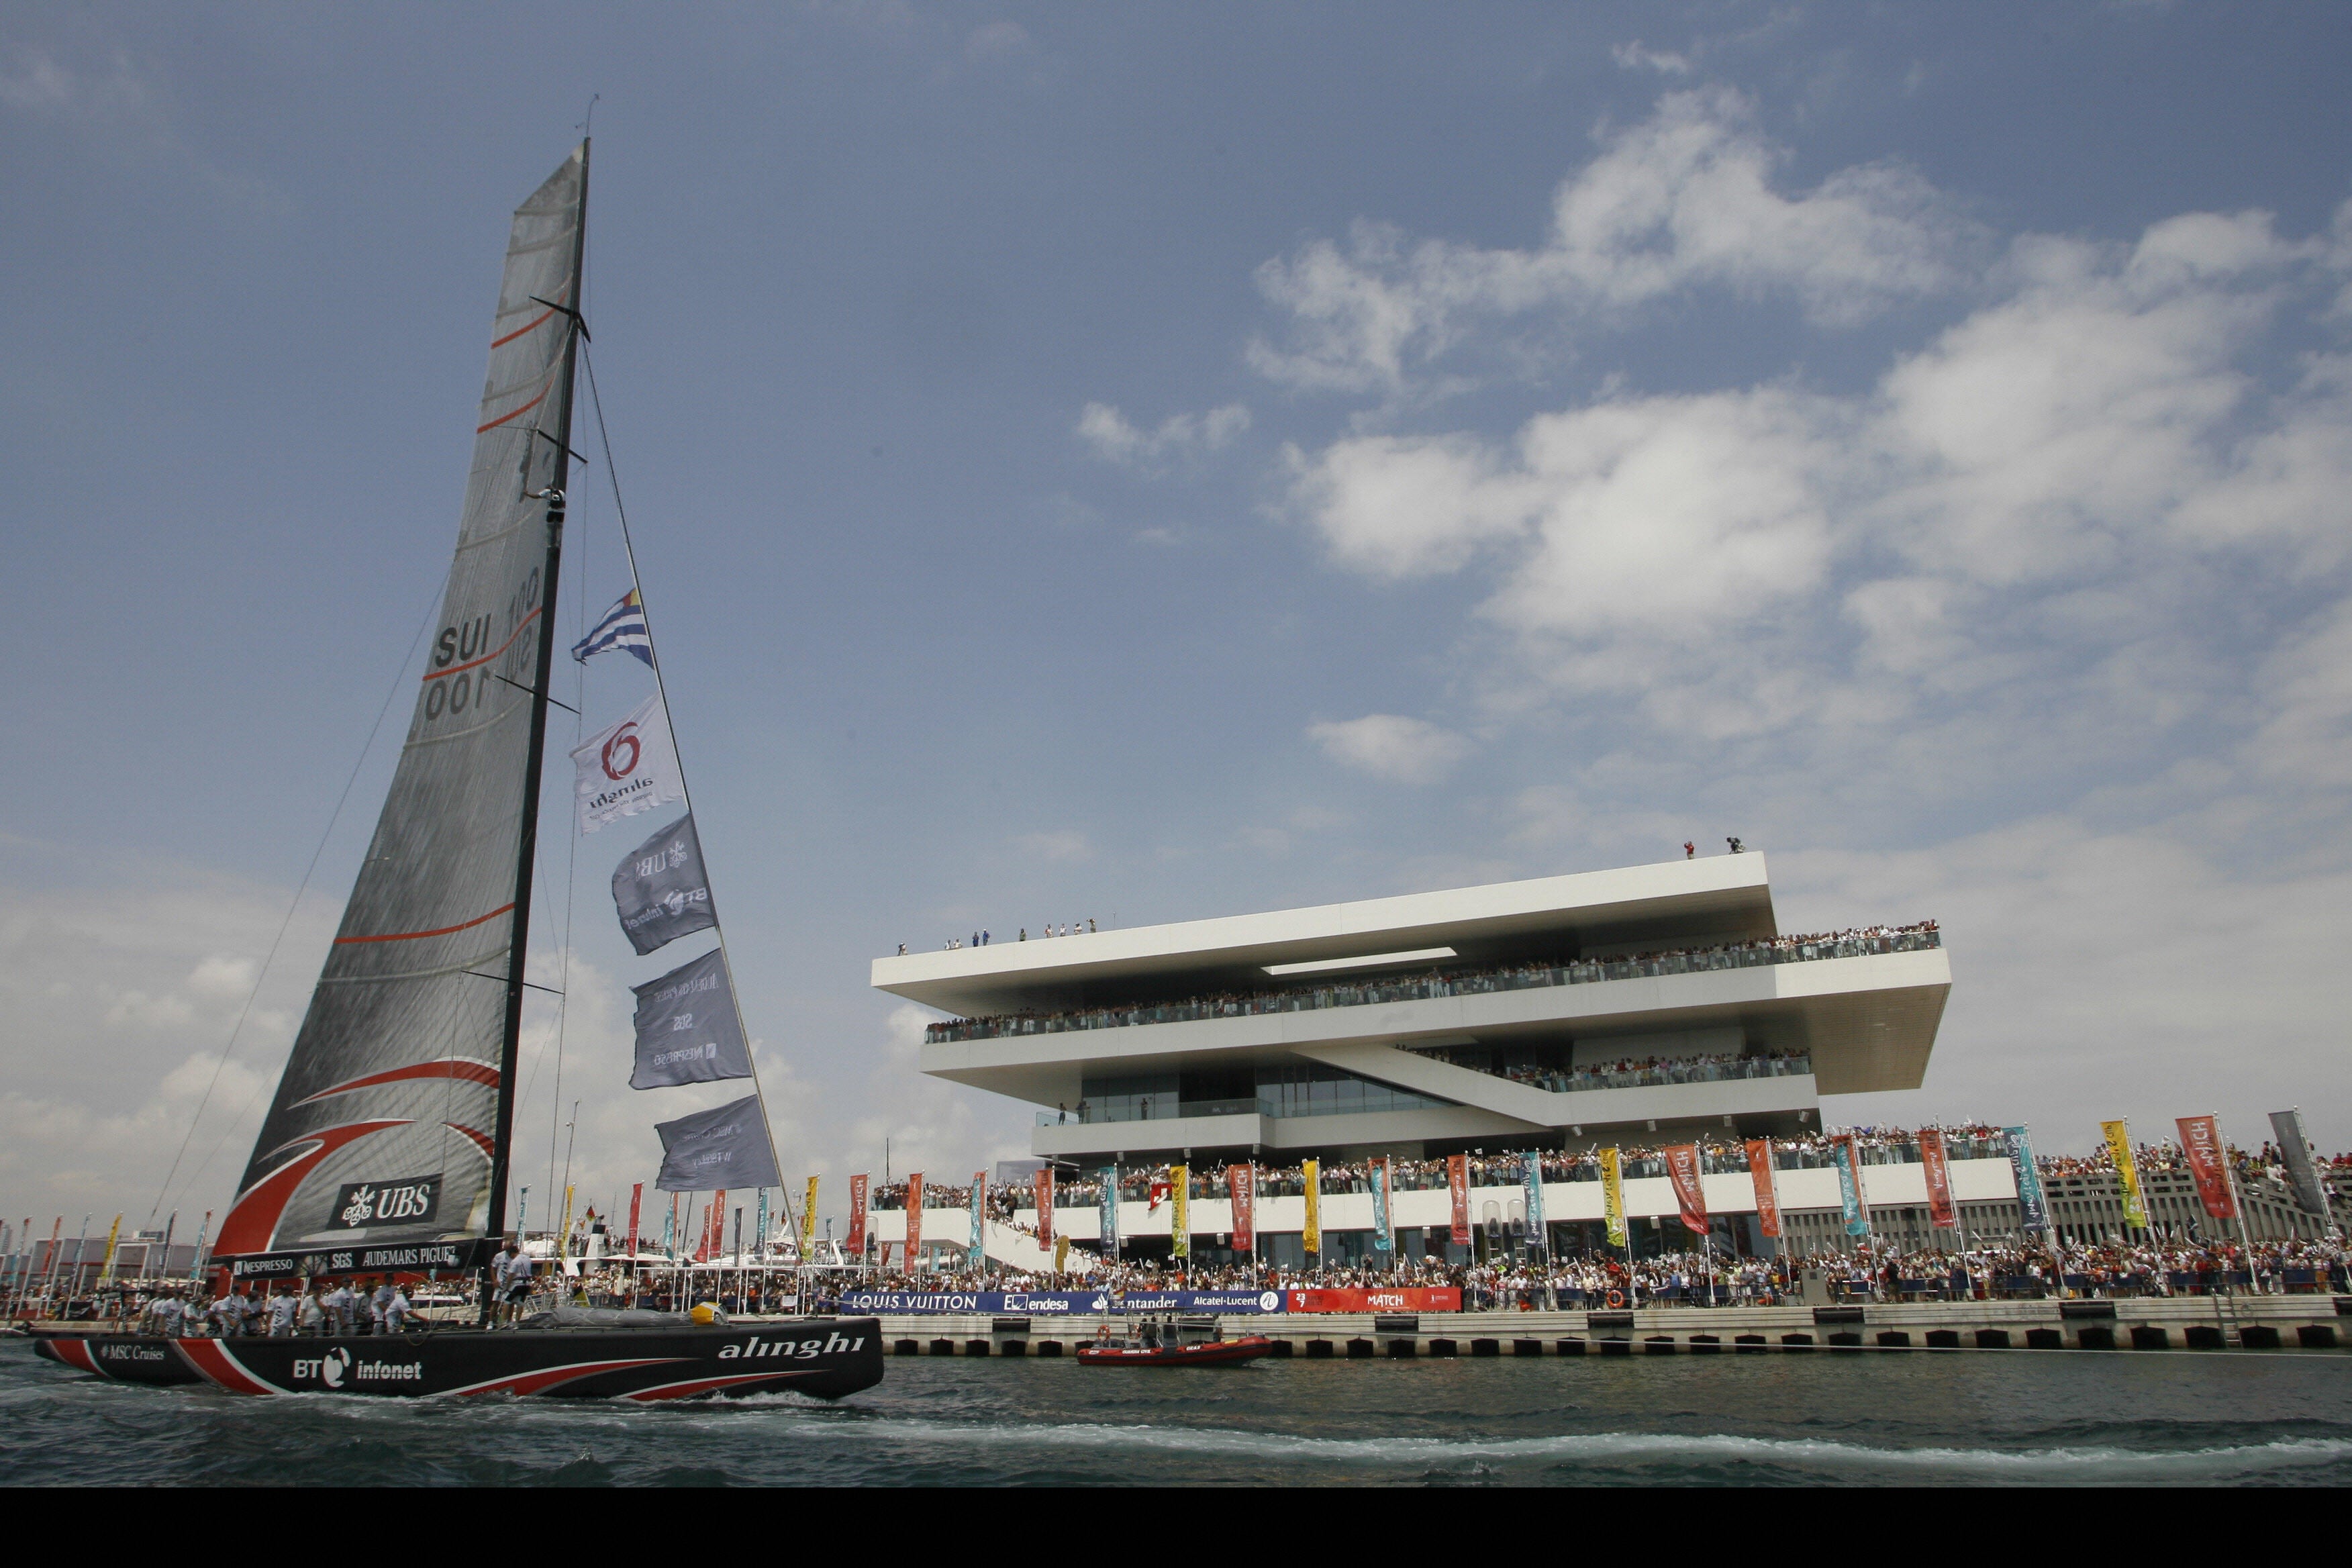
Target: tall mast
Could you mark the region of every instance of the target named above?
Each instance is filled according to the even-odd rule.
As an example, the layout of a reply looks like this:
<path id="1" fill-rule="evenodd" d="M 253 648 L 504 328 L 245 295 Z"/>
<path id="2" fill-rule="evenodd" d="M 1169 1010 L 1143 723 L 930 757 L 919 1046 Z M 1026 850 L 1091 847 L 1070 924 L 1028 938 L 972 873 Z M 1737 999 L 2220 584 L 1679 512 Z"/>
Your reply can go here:
<path id="1" fill-rule="evenodd" d="M 547 539 L 540 627 L 514 887 L 513 916 L 487 1218 L 486 1235 L 493 1243 L 503 1235 L 511 1161 L 527 952 L 548 711 L 555 643 L 555 619 L 571 446 L 573 383 L 581 329 L 590 143 L 583 139 L 581 149 L 581 177 L 562 378 L 564 395 L 554 440 L 553 478 L 545 496 Z M 482 1310 L 487 1321 L 491 1294 L 485 1285 Z"/>

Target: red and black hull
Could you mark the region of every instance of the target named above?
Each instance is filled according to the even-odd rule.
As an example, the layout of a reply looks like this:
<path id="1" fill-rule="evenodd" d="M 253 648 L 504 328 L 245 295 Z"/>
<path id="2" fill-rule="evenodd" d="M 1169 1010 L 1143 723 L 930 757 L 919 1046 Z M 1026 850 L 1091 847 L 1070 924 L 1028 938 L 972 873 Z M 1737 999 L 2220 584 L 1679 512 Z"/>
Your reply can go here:
<path id="1" fill-rule="evenodd" d="M 1265 1336 L 1252 1335 L 1239 1340 L 1210 1342 L 1181 1346 L 1135 1347 L 1082 1346 L 1076 1352 L 1077 1361 L 1084 1365 L 1139 1366 L 1171 1366 L 1238 1364 L 1265 1356 L 1272 1352 L 1272 1341 Z"/>
<path id="2" fill-rule="evenodd" d="M 467 1397 L 491 1394 L 661 1401 L 716 1394 L 734 1396 L 783 1390 L 832 1400 L 877 1384 L 885 1373 L 877 1320 L 866 1318 L 703 1327 L 575 1330 L 444 1330 L 399 1335 L 338 1338 L 191 1338 L 37 1333 L 38 1355 L 109 1380 L 163 1386 L 206 1385 L 243 1394 L 330 1393 L 408 1397 Z"/>

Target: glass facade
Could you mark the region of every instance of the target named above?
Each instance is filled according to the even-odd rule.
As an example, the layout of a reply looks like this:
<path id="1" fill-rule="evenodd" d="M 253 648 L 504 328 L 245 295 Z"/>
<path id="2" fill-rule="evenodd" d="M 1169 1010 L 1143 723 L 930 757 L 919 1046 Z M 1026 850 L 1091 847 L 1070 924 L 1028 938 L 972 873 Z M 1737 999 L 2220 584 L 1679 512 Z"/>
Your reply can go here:
<path id="1" fill-rule="evenodd" d="M 1038 1125 L 1091 1124 L 1254 1113 L 1276 1119 L 1444 1108 L 1454 1102 L 1414 1093 L 1324 1065 L 1299 1063 L 1210 1074 L 1170 1071 L 1084 1079 L 1079 1105 L 1038 1113 Z"/>

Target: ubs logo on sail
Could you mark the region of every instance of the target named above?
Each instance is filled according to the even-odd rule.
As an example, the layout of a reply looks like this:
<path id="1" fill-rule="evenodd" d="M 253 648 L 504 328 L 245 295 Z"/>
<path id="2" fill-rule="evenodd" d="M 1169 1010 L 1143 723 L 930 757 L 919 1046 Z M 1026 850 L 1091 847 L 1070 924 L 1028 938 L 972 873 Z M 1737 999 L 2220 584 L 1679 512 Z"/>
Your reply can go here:
<path id="1" fill-rule="evenodd" d="M 384 1182 L 347 1184 L 340 1188 L 329 1222 L 330 1228 L 358 1229 L 372 1226 L 426 1223 L 436 1217 L 443 1177 L 438 1174 Z"/>

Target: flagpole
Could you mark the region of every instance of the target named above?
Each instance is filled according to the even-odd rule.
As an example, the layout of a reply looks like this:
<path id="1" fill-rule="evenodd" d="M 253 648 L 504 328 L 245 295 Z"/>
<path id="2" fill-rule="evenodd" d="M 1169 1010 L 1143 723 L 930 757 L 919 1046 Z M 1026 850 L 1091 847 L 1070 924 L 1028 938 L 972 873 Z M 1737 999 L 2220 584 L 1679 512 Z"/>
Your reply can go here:
<path id="1" fill-rule="evenodd" d="M 678 770 L 679 787 L 690 817 L 694 809 L 682 750 L 678 745 L 647 604 L 634 553 L 633 539 L 621 495 L 590 353 L 583 353 L 581 359 L 587 370 L 595 416 L 628 566 L 632 589 L 637 594 L 639 613 L 645 623 L 647 649 L 674 759 Z M 763 1133 L 778 1181 L 782 1181 L 782 1168 L 750 1034 L 744 1020 L 723 921 L 714 922 L 719 947 L 728 969 L 730 998 L 737 1017 L 739 1036 L 745 1041 L 754 1095 L 759 1103 Z M 711 886 L 707 855 L 701 863 L 707 889 Z M 711 906 L 716 909 L 715 889 Z"/>

